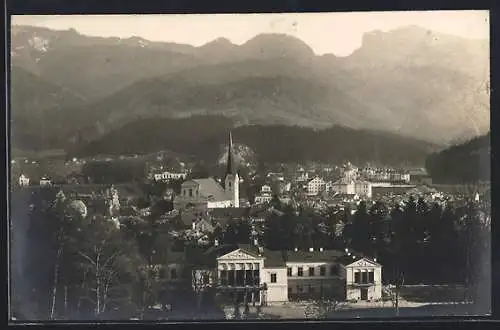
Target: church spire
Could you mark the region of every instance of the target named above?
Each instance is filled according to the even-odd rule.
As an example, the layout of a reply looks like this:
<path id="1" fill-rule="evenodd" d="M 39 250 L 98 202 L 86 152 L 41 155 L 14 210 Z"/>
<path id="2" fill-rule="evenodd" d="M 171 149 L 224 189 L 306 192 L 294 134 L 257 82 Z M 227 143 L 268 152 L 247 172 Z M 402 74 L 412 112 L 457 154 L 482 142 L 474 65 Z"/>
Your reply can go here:
<path id="1" fill-rule="evenodd" d="M 236 168 L 234 162 L 233 147 L 232 138 L 232 134 L 230 130 L 229 135 L 228 151 L 227 164 L 226 175 L 231 174 L 235 174 L 236 172 Z"/>

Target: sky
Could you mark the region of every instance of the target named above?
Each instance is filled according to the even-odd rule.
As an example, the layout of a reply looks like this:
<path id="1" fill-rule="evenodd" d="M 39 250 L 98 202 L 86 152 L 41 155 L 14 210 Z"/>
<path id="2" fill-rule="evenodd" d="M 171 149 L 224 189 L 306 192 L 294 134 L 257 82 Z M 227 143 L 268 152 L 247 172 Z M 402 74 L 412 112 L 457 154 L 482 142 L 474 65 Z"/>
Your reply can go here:
<path id="1" fill-rule="evenodd" d="M 163 41 L 190 44 L 196 46 L 200 46 L 217 38 L 224 37 L 236 44 L 241 44 L 261 33 L 283 33 L 295 36 L 307 43 L 318 55 L 330 53 L 340 56 L 347 56 L 360 47 L 363 34 L 374 30 L 387 31 L 411 25 L 415 25 L 434 31 L 468 38 L 481 39 L 489 39 L 489 11 L 408 11 L 402 12 L 314 13 L 256 14 L 234 14 L 144 15 L 20 15 L 12 16 L 12 25 L 32 25 L 61 30 L 72 28 L 85 35 L 126 38 L 136 36 L 152 41 Z"/>

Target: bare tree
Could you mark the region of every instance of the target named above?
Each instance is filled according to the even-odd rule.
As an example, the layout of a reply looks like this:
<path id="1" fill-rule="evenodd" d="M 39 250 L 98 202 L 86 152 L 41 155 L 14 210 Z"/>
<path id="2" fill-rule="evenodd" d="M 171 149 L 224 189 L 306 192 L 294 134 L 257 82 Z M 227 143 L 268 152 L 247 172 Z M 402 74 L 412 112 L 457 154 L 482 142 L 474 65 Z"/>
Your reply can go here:
<path id="1" fill-rule="evenodd" d="M 130 294 L 127 284 L 133 282 L 137 279 L 140 262 L 137 251 L 134 248 L 128 241 L 123 239 L 119 230 L 115 228 L 113 223 L 109 222 L 106 218 L 95 218 L 83 228 L 79 237 L 73 242 L 72 247 L 75 251 L 76 255 L 80 257 L 80 266 L 84 274 L 84 279 L 80 286 L 82 293 L 81 299 L 87 300 L 95 306 L 94 311 L 96 316 L 106 311 L 110 303 L 116 303 L 127 300 Z"/>

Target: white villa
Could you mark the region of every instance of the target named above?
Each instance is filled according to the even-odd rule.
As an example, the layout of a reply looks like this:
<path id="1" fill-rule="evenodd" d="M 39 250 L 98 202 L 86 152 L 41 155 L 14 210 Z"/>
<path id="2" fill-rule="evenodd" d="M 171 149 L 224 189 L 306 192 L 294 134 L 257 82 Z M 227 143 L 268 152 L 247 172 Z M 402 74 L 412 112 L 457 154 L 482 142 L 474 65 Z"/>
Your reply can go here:
<path id="1" fill-rule="evenodd" d="M 341 300 L 359 300 L 374 301 L 382 298 L 382 281 L 381 274 L 382 266 L 372 259 L 363 257 L 355 257 L 342 251 L 325 250 L 321 249 L 305 251 L 272 251 L 253 245 L 243 245 L 239 244 L 215 246 L 206 251 L 203 259 L 206 263 L 203 268 L 210 274 L 204 284 L 214 287 L 232 301 L 237 300 L 263 304 L 286 302 L 295 299 L 330 297 Z"/>

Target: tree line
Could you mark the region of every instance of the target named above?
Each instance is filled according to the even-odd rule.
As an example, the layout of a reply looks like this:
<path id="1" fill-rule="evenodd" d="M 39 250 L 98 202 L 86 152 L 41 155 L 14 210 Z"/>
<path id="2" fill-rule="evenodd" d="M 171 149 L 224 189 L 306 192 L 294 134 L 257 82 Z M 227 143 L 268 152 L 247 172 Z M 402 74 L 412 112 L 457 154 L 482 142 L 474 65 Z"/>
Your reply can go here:
<path id="1" fill-rule="evenodd" d="M 82 142 L 75 151 L 76 156 L 86 156 L 100 154 L 137 154 L 168 150 L 192 155 L 209 162 L 215 162 L 218 154 L 213 152 L 227 143 L 227 133 L 232 129 L 234 142 L 248 145 L 258 156 L 261 162 L 306 162 L 310 161 L 343 163 L 346 159 L 356 163 L 377 162 L 394 165 L 409 164 L 422 165 L 433 146 L 428 143 L 416 140 L 373 131 L 357 130 L 345 127 L 337 126 L 321 130 L 315 130 L 310 128 L 279 125 L 255 125 L 234 127 L 230 119 L 220 116 L 193 116 L 188 118 L 178 119 L 148 119 L 138 120 L 112 131 L 106 135 L 90 142 Z"/>
<path id="2" fill-rule="evenodd" d="M 426 161 L 426 168 L 435 183 L 453 184 L 470 183 L 490 181 L 490 143 L 491 133 L 475 138 L 462 144 L 456 145 L 436 153 L 430 154 Z"/>

